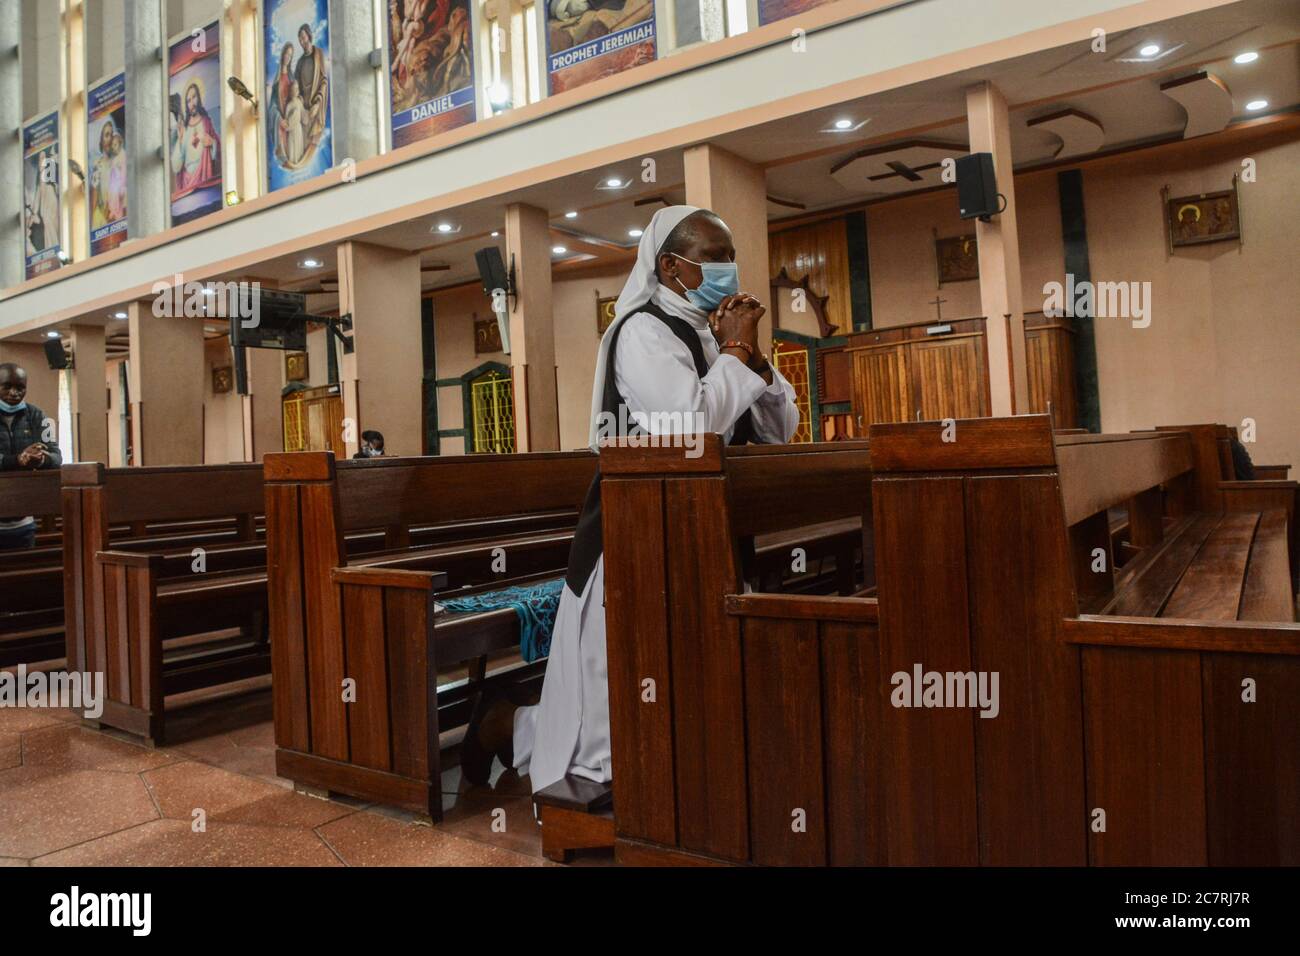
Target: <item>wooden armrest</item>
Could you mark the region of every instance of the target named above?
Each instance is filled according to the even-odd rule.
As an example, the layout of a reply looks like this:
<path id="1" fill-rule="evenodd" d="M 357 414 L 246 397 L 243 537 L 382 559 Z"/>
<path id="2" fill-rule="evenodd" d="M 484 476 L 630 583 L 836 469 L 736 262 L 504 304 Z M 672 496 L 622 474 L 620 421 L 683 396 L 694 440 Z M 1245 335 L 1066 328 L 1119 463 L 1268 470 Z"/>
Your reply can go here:
<path id="1" fill-rule="evenodd" d="M 1300 482 L 1284 479 L 1258 479 L 1241 481 L 1236 480 L 1219 482 L 1219 490 L 1224 491 L 1282 490 L 1292 490 L 1300 488 Z"/>
<path id="2" fill-rule="evenodd" d="M 130 552 L 114 550 L 98 551 L 95 557 L 97 563 L 159 570 L 163 563 L 163 556 L 157 553 L 141 552 Z"/>
<path id="3" fill-rule="evenodd" d="M 726 600 L 727 613 L 734 616 L 765 617 L 874 623 L 878 621 L 879 607 L 876 599 L 828 595 L 799 595 L 754 593 L 727 595 Z"/>
<path id="4" fill-rule="evenodd" d="M 446 573 L 439 571 L 412 570 L 356 567 L 357 568 L 333 568 L 330 573 L 331 581 L 339 584 L 388 587 L 433 591 L 446 586 Z"/>
<path id="5" fill-rule="evenodd" d="M 1266 480 L 1271 479 L 1285 479 L 1291 468 L 1290 464 L 1255 464 L 1253 467 L 1257 476 Z M 1267 476 L 1263 473 L 1269 473 Z"/>
<path id="6" fill-rule="evenodd" d="M 1099 615 L 1081 615 L 1063 620 L 1063 636 L 1066 643 L 1081 645 L 1108 646 L 1149 649 L 1188 650 L 1230 653 L 1249 653 L 1300 656 L 1300 623 L 1218 622 L 1173 618 L 1151 618 Z"/>

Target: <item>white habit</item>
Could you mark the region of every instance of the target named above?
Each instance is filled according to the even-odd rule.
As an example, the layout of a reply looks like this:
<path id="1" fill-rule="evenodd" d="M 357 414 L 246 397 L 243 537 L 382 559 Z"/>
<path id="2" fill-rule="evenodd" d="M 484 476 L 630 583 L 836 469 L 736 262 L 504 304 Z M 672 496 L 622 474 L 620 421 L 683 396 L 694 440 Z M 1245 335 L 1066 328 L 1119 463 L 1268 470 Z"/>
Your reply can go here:
<path id="1" fill-rule="evenodd" d="M 602 339 L 593 391 L 592 440 L 594 447 L 597 415 L 601 412 L 609 342 L 617 325 L 626 324 L 618 340 L 614 367 L 617 390 L 627 404 L 629 416 L 649 432 L 651 424 L 703 420 L 703 429 L 730 438 L 735 421 L 749 408 L 757 438 L 765 443 L 785 443 L 800 423 L 794 390 L 773 367 L 771 386 L 733 356 L 722 355 L 708 325 L 708 315 L 677 293 L 659 285 L 655 273 L 656 254 L 673 228 L 696 208 L 676 205 L 657 212 L 641 238 L 637 263 L 616 305 L 616 320 Z M 521 774 L 528 773 L 535 792 L 570 774 L 605 783 L 611 776 L 602 556 L 579 596 L 565 586 L 561 596 L 539 705 L 518 709 L 514 726 L 515 766 Z M 699 334 L 710 371 L 699 379 L 689 350 L 659 318 L 638 309 L 652 299 L 662 310 L 691 324 Z M 647 416 L 652 412 L 668 413 L 652 423 Z"/>

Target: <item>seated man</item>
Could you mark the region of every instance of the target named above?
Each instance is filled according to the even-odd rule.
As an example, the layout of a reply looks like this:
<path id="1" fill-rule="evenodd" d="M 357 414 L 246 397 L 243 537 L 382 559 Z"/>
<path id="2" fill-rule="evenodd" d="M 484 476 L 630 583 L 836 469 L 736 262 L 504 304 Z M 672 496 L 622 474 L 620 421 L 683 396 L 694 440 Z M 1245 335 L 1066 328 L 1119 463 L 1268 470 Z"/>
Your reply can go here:
<path id="1" fill-rule="evenodd" d="M 0 363 L 0 470 L 58 468 L 61 464 L 61 454 L 56 445 L 42 441 L 46 418 L 41 409 L 26 402 L 27 376 L 25 370 L 13 363 Z M 36 527 L 33 516 L 0 516 L 0 550 L 30 548 L 34 545 Z"/>
<path id="2" fill-rule="evenodd" d="M 732 444 L 787 442 L 800 424 L 794 391 L 759 351 L 758 324 L 766 309 L 752 296 L 739 293 L 732 233 L 715 213 L 689 206 L 674 206 L 657 211 L 641 237 L 637 263 L 618 300 L 615 319 L 601 340 L 595 372 L 590 443 L 617 436 L 607 431 L 611 422 L 641 432 L 667 428 L 716 433 Z M 500 699 L 476 708 L 462 750 L 462 767 L 468 781 L 486 782 L 495 755 L 530 777 L 534 792 L 572 774 L 603 783 L 611 779 L 599 482 L 597 478 L 580 515 L 555 624 L 540 702 L 536 707 Z"/>

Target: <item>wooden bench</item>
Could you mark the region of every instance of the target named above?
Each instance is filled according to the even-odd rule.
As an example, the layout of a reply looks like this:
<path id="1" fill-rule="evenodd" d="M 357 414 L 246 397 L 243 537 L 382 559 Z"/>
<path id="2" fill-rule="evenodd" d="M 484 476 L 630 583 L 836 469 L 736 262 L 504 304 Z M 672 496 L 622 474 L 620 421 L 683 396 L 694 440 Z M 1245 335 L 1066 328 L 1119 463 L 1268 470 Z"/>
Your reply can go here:
<path id="1" fill-rule="evenodd" d="M 4 605 L 0 612 L 0 667 L 59 658 L 63 653 L 62 595 L 57 573 L 41 575 L 41 567 L 50 565 L 50 560 L 34 553 L 35 549 L 0 552 L 0 591 L 4 596 Z M 41 519 L 60 514 L 59 469 L 32 471 L 13 471 L 0 473 L 0 515 L 20 517 L 29 515 Z"/>
<path id="2" fill-rule="evenodd" d="M 486 656 L 518 645 L 518 623 L 513 610 L 433 616 L 434 595 L 441 589 L 471 583 L 469 593 L 564 573 L 572 531 L 483 541 L 475 547 L 476 575 L 444 580 L 449 555 L 424 548 L 368 568 L 349 564 L 343 546 L 344 535 L 358 528 L 382 527 L 400 530 L 428 523 L 502 520 L 513 515 L 553 511 L 568 513 L 571 527 L 597 466 L 591 452 L 380 460 L 352 468 L 327 452 L 267 455 L 265 463 L 277 772 L 297 784 L 413 809 L 441 819 L 440 734 L 467 722 L 475 694 L 493 682 L 540 678 L 540 666 L 486 673 Z M 471 678 L 438 688 L 438 673 L 469 661 Z M 346 677 L 356 681 L 356 702 L 345 702 L 340 690 Z"/>
<path id="3" fill-rule="evenodd" d="M 863 504 L 876 566 L 877 598 L 742 593 L 731 556 L 752 527 L 735 505 L 751 498 L 743 452 L 708 444 L 702 460 L 686 464 L 662 450 L 606 449 L 602 454 L 606 544 L 606 602 L 617 856 L 622 862 L 928 865 L 1040 865 L 1297 862 L 1300 836 L 1293 813 L 1300 760 L 1300 631 L 1286 607 L 1278 517 L 1198 512 L 1191 442 L 1187 432 L 1053 436 L 1046 416 L 956 422 L 956 441 L 945 441 L 941 422 L 872 426 L 868 459 L 836 484 Z M 1249 605 L 1276 617 L 1265 622 L 1099 614 L 1157 567 L 1195 521 L 1221 528 L 1217 547 L 1238 575 L 1238 613 Z M 982 719 L 967 706 L 898 706 L 918 664 L 925 674 L 999 678 L 997 717 Z M 1174 588 L 1189 613 L 1225 606 L 1222 562 L 1208 552 L 1188 561 Z M 832 446 L 808 446 L 762 497 L 803 502 L 819 452 Z M 1136 553 L 1117 574 L 1111 551 L 1111 511 L 1128 509 Z M 1244 678 L 1254 677 L 1259 703 L 1241 702 Z M 655 680 L 656 703 L 643 700 L 644 679 Z M 646 586 L 645 568 L 666 569 Z"/>

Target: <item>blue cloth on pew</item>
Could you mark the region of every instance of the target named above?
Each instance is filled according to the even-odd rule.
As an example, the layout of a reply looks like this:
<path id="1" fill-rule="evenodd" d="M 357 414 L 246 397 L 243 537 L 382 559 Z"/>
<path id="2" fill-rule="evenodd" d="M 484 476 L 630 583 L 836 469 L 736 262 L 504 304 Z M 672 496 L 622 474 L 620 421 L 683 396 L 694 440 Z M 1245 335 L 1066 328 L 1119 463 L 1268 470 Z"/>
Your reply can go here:
<path id="1" fill-rule="evenodd" d="M 499 590 L 461 597 L 440 598 L 438 603 L 449 611 L 464 612 L 488 611 L 508 607 L 512 608 L 519 618 L 521 655 L 524 661 L 533 662 L 548 655 L 564 579 L 554 579 L 531 585 L 513 586 Z"/>

